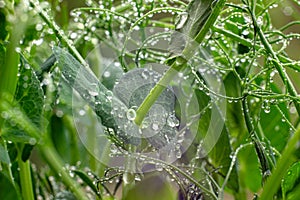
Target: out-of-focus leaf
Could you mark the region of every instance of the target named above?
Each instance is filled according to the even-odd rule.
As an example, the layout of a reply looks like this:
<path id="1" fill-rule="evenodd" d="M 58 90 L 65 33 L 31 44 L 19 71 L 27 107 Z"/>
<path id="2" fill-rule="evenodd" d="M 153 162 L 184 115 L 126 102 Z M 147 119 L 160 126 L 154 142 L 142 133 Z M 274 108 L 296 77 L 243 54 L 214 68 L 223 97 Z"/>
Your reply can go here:
<path id="1" fill-rule="evenodd" d="M 128 193 L 126 197 L 123 197 L 124 200 L 134 200 L 138 199 L 149 200 L 158 199 L 169 200 L 173 200 L 175 199 L 174 192 L 170 185 L 169 185 L 167 181 L 165 181 L 158 176 L 153 176 L 143 180 L 135 185 L 135 187 L 131 189 Z"/>
<path id="2" fill-rule="evenodd" d="M 121 101 L 114 96 L 112 92 L 99 82 L 99 81 L 91 71 L 91 70 L 86 67 L 82 66 L 73 56 L 66 51 L 60 48 L 56 47 L 54 49 L 54 53 L 58 62 L 58 65 L 62 71 L 63 76 L 69 85 L 77 91 L 80 95 L 91 107 L 95 112 L 101 119 L 102 124 L 108 128 L 113 129 L 118 139 L 124 142 L 136 145 L 140 143 L 138 128 L 133 121 L 127 119 L 127 115 L 128 109 Z"/>
<path id="3" fill-rule="evenodd" d="M 12 200 L 12 199 L 16 200 L 21 199 L 21 198 L 18 192 L 10 181 L 4 174 L 0 172 L 0 199 L 7 200 Z"/>
<path id="4" fill-rule="evenodd" d="M 285 200 L 285 197 L 289 195 L 289 193 L 293 193 L 294 189 L 298 186 L 300 185 L 300 162 L 296 162 L 289 168 L 281 183 L 282 195 Z M 292 196 L 294 196 L 293 194 Z"/>
<path id="5" fill-rule="evenodd" d="M 92 189 L 95 194 L 95 195 L 99 195 L 98 189 L 97 188 L 93 182 L 87 174 L 82 171 L 78 170 L 74 170 L 73 172 L 78 176 Z"/>

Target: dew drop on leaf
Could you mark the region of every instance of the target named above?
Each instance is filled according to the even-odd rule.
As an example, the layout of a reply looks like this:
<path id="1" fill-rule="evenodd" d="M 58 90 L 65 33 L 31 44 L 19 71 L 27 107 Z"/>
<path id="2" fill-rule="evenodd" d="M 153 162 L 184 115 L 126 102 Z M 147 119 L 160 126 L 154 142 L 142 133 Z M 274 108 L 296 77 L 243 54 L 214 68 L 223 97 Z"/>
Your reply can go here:
<path id="1" fill-rule="evenodd" d="M 157 123 L 153 123 L 152 126 L 151 126 L 154 131 L 158 131 L 159 129 L 159 125 Z"/>
<path id="2" fill-rule="evenodd" d="M 88 91 L 88 93 L 92 96 L 98 96 L 100 94 L 98 92 L 94 91 Z"/>
<path id="3" fill-rule="evenodd" d="M 141 75 L 144 79 L 148 79 L 149 75 L 149 71 L 148 70 L 144 70 L 144 72 L 143 70 Z"/>
<path id="4" fill-rule="evenodd" d="M 81 116 L 85 115 L 86 111 L 85 113 L 85 110 L 79 110 L 79 115 Z"/>
<path id="5" fill-rule="evenodd" d="M 131 121 L 135 119 L 136 115 L 136 113 L 134 109 L 128 109 L 127 113 L 126 114 L 127 119 Z"/>
<path id="6" fill-rule="evenodd" d="M 103 75 L 106 79 L 107 78 L 110 77 L 111 73 L 109 71 L 105 71 Z"/>

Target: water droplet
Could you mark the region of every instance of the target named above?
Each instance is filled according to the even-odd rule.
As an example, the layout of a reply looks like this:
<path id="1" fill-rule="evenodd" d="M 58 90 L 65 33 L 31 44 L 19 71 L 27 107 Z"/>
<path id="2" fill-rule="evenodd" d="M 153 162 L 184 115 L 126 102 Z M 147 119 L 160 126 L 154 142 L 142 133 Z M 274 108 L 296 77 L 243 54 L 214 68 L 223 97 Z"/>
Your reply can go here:
<path id="1" fill-rule="evenodd" d="M 85 113 L 85 110 L 79 110 L 79 115 L 81 116 L 85 115 L 86 111 Z"/>
<path id="2" fill-rule="evenodd" d="M 36 31 L 41 31 L 43 29 L 43 25 L 39 23 L 35 25 L 37 26 L 35 27 Z"/>
<path id="3" fill-rule="evenodd" d="M 167 124 L 171 127 L 174 127 L 179 125 L 179 121 L 174 115 L 170 115 L 167 120 Z"/>
<path id="4" fill-rule="evenodd" d="M 99 95 L 99 93 L 95 91 L 88 91 L 88 92 L 91 96 L 95 96 Z"/>
<path id="5" fill-rule="evenodd" d="M 2 111 L 4 112 L 1 112 L 1 116 L 3 119 L 7 119 L 9 116 L 7 112 L 6 111 Z"/>
<path id="6" fill-rule="evenodd" d="M 136 113 L 134 109 L 128 109 L 127 113 L 126 114 L 127 119 L 131 121 L 133 121 L 135 119 L 136 115 Z"/>
<path id="7" fill-rule="evenodd" d="M 176 158 L 179 158 L 177 159 L 181 158 L 182 154 L 180 150 L 177 150 L 176 152 L 176 156 L 175 154 Z"/>
<path id="8" fill-rule="evenodd" d="M 264 112 L 268 114 L 269 112 L 270 114 L 270 107 L 269 106 L 264 108 Z"/>
<path id="9" fill-rule="evenodd" d="M 141 78 L 148 79 L 149 75 L 150 75 L 148 70 L 146 68 L 142 73 L 141 75 L 143 77 Z"/>
<path id="10" fill-rule="evenodd" d="M 162 164 L 158 163 L 155 164 L 155 169 L 158 171 L 162 171 L 163 169 L 163 168 Z"/>
<path id="11" fill-rule="evenodd" d="M 72 32 L 70 35 L 71 40 L 72 39 L 76 39 L 78 35 L 76 32 Z"/>
<path id="12" fill-rule="evenodd" d="M 62 110 L 57 110 L 56 112 L 56 116 L 60 118 L 61 117 L 65 114 L 64 113 Z"/>
<path id="13" fill-rule="evenodd" d="M 159 129 L 159 125 L 157 123 L 153 123 L 152 126 L 151 126 L 154 131 L 158 131 Z"/>
<path id="14" fill-rule="evenodd" d="M 175 26 L 177 30 L 182 28 L 186 22 L 188 18 L 188 14 L 187 12 L 183 12 L 179 14 L 176 23 L 175 21 Z"/>
<path id="15" fill-rule="evenodd" d="M 34 138 L 30 138 L 29 141 L 30 146 L 31 145 L 35 145 L 37 142 L 38 141 Z"/>
<path id="16" fill-rule="evenodd" d="M 111 76 L 111 73 L 109 71 L 105 71 L 103 75 L 103 76 L 107 78 Z"/>
<path id="17" fill-rule="evenodd" d="M 249 32 L 247 29 L 243 31 L 242 34 L 242 35 L 246 36 L 250 33 Z"/>
<path id="18" fill-rule="evenodd" d="M 24 68 L 26 69 L 30 69 L 30 65 L 29 64 L 25 64 Z"/>

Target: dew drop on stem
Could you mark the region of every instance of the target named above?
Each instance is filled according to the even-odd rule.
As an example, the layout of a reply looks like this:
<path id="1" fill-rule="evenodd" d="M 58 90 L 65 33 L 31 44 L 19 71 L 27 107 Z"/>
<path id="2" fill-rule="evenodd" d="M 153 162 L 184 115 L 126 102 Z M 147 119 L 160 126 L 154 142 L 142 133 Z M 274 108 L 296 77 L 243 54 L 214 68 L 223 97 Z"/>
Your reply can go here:
<path id="1" fill-rule="evenodd" d="M 158 171 L 163 171 L 163 167 L 162 164 L 158 163 L 155 164 L 155 169 Z"/>

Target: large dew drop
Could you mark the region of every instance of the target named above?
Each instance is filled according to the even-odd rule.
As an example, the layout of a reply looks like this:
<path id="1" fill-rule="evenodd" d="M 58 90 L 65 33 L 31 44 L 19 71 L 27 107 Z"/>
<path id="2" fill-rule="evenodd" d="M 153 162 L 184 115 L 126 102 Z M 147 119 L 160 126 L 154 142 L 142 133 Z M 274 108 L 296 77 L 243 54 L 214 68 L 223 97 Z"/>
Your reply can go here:
<path id="1" fill-rule="evenodd" d="M 131 121 L 133 121 L 135 119 L 136 115 L 136 113 L 134 109 L 128 109 L 127 113 L 126 114 L 127 119 Z"/>

